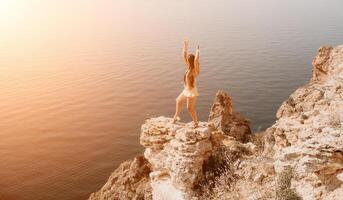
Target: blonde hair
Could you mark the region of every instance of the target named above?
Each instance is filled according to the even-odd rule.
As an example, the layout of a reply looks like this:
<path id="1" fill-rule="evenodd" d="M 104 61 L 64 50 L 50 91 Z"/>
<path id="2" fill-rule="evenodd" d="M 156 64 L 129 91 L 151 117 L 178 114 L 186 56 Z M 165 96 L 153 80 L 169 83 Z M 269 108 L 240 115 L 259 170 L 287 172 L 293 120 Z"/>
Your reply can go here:
<path id="1" fill-rule="evenodd" d="M 193 71 L 194 71 L 195 67 L 194 63 L 195 57 L 193 54 L 189 54 L 187 59 L 188 63 L 188 70 L 185 72 L 184 77 L 184 83 L 186 86 L 190 86 L 192 89 L 194 86 L 195 79 Z"/>

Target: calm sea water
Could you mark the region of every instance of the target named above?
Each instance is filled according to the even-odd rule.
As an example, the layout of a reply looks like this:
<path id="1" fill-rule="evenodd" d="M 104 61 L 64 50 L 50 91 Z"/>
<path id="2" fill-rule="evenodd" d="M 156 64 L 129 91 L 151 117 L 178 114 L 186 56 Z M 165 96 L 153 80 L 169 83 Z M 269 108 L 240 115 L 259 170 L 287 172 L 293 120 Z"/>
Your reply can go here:
<path id="1" fill-rule="evenodd" d="M 342 1 L 298 0 L 277 1 L 273 0 L 171 1 L 158 0 L 144 1 L 90 1 L 86 0 L 68 1 L 21 1 L 2 0 L 0 4 L 0 193 L 0 200 L 70 200 L 85 199 L 104 184 L 111 172 L 123 161 L 142 151 L 139 142 L 140 127 L 146 118 L 163 115 L 173 116 L 175 99 L 182 88 L 182 76 L 185 69 L 181 56 L 182 40 L 187 36 L 193 51 L 196 44 L 201 44 L 201 74 L 198 79 L 199 95 L 197 107 L 200 120 L 206 120 L 215 94 L 218 89 L 225 89 L 234 99 L 234 109 L 250 119 L 254 131 L 262 130 L 271 125 L 275 119 L 275 111 L 291 92 L 308 81 L 311 75 L 311 61 L 318 47 L 324 44 L 338 45 L 343 43 L 343 23 Z M 191 121 L 185 111 L 182 116 L 184 121 Z"/>

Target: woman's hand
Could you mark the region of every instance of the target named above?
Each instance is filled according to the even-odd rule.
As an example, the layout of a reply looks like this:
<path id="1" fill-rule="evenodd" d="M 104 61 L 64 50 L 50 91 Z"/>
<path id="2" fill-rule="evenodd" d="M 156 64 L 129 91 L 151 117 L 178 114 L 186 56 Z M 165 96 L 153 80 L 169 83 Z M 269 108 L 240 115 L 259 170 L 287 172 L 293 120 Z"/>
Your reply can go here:
<path id="1" fill-rule="evenodd" d="M 199 58 L 200 54 L 199 56 L 200 52 L 200 48 L 198 44 L 196 49 L 195 56 L 195 62 L 198 62 L 199 60 Z"/>
<path id="2" fill-rule="evenodd" d="M 196 49 L 195 56 L 194 64 L 195 68 L 195 73 L 197 76 L 200 72 L 200 65 L 199 61 L 200 53 L 200 48 L 198 44 Z"/>
<path id="3" fill-rule="evenodd" d="M 187 62 L 188 52 L 187 54 L 188 48 L 188 40 L 184 40 L 183 44 L 184 46 L 183 47 L 182 54 L 184 61 L 184 62 L 186 65 L 187 67 L 188 60 Z"/>
<path id="4" fill-rule="evenodd" d="M 183 43 L 184 45 L 184 49 L 188 49 L 188 47 L 189 41 L 185 39 Z"/>

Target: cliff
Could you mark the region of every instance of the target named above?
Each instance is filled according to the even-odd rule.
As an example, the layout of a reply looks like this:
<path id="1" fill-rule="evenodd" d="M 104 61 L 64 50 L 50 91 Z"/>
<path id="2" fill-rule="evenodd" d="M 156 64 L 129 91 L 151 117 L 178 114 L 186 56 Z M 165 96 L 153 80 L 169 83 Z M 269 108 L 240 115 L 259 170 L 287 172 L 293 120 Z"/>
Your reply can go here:
<path id="1" fill-rule="evenodd" d="M 255 200 L 270 199 L 291 200 L 295 199 L 314 200 L 335 200 L 342 199 L 343 191 L 343 46 L 333 47 L 324 46 L 319 49 L 317 54 L 313 61 L 313 72 L 312 78 L 308 84 L 297 89 L 281 106 L 277 112 L 277 121 L 265 131 L 258 133 L 251 133 L 249 121 L 238 113 L 234 112 L 230 96 L 224 91 L 219 91 L 216 95 L 209 116 L 208 122 L 200 122 L 199 127 L 195 129 L 189 124 L 180 123 L 172 124 L 170 118 L 162 117 L 148 119 L 142 126 L 140 140 L 141 145 L 145 147 L 144 155 L 137 156 L 134 160 L 125 162 L 112 174 L 107 182 L 101 189 L 90 196 L 89 200 L 122 199 L 232 199 Z"/>

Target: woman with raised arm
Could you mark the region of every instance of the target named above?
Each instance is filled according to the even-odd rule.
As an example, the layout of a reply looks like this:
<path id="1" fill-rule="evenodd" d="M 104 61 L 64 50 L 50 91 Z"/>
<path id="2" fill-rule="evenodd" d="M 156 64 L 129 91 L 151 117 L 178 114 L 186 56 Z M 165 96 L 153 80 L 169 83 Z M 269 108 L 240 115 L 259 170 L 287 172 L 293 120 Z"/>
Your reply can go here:
<path id="1" fill-rule="evenodd" d="M 195 56 L 192 54 L 188 54 L 188 42 L 186 39 L 184 42 L 182 54 L 185 63 L 187 68 L 186 72 L 185 72 L 183 80 L 184 84 L 184 89 L 176 99 L 176 109 L 175 114 L 173 118 L 173 123 L 180 120 L 179 115 L 182 109 L 182 107 L 185 101 L 187 102 L 187 107 L 193 121 L 193 125 L 195 129 L 198 126 L 197 115 L 195 107 L 196 99 L 198 95 L 199 97 L 198 91 L 196 85 L 196 79 L 199 74 L 199 69 L 200 65 L 199 60 L 199 53 L 200 55 L 199 44 L 197 47 L 196 51 Z"/>

